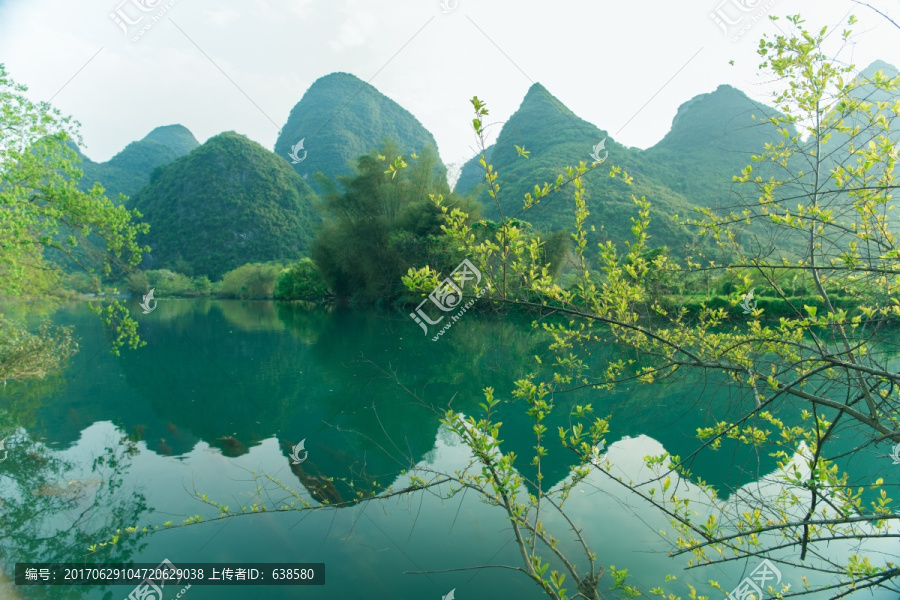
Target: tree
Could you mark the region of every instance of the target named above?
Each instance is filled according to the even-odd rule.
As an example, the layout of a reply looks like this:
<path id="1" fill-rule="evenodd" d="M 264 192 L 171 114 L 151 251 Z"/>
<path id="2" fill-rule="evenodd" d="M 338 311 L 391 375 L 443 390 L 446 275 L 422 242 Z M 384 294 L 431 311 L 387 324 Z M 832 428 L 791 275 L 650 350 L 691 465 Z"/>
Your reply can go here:
<path id="1" fill-rule="evenodd" d="M 94 273 L 78 253 L 79 240 L 93 233 L 105 241 L 108 251 L 102 263 L 102 274 L 109 274 L 114 261 L 132 267 L 138 264 L 143 249 L 136 243 L 136 234 L 144 229 L 130 220 L 140 216 L 110 202 L 99 183 L 86 193 L 77 188 L 82 172 L 76 167 L 77 155 L 67 144 L 70 140 L 78 140 L 77 123 L 45 102 L 32 103 L 25 95 L 27 88 L 14 82 L 0 63 L 0 295 L 11 298 L 46 296 L 58 293 L 59 269 L 44 256 L 51 251 L 63 253 L 91 276 L 98 293 L 100 289 L 99 274 Z M 29 333 L 18 325 L 5 320 L 0 327 L 0 378 L 13 380 L 41 376 L 57 368 L 76 349 L 69 329 L 44 327 L 37 334 Z M 135 323 L 121 304 L 116 300 L 94 307 L 115 331 L 111 344 L 114 351 L 126 344 L 134 347 L 139 343 Z"/>
<path id="2" fill-rule="evenodd" d="M 553 407 L 552 398 L 580 385 L 605 389 L 629 381 L 655 382 L 687 369 L 724 374 L 746 395 L 743 416 L 699 431 L 699 447 L 690 457 L 645 457 L 659 475 L 650 481 L 621 483 L 669 517 L 674 530 L 673 555 L 690 554 L 690 568 L 753 556 L 790 564 L 793 555 L 834 580 L 808 586 L 838 596 L 867 587 L 892 588 L 900 569 L 889 560 L 851 551 L 844 561 L 828 558 L 823 548 L 838 541 L 896 537 L 897 514 L 879 477 L 840 471 L 846 455 L 873 448 L 885 440 L 900 442 L 900 376 L 891 364 L 890 324 L 900 317 L 898 278 L 900 266 L 892 201 L 898 155 L 899 77 L 853 77 L 853 67 L 831 58 L 823 48 L 830 30 L 808 31 L 799 17 L 789 18 L 794 31 L 761 42 L 762 65 L 784 83 L 774 102 L 785 115 L 769 119 L 783 137 L 766 145 L 753 161 L 776 174 L 763 178 L 749 165 L 734 181 L 753 194 L 741 211 L 719 216 L 707 208 L 686 224 L 715 239 L 733 262 L 721 264 L 689 257 L 681 264 L 669 256 L 647 254 L 650 204 L 637 198 L 638 216 L 632 219 L 634 240 L 621 255 L 611 243 L 600 245 L 598 274 L 588 253 L 584 223 L 588 214 L 582 178 L 593 168 L 582 163 L 525 197 L 526 209 L 568 184 L 575 188 L 575 243 L 582 277 L 577 285 L 565 290 L 534 257 L 534 245 L 522 242 L 517 228 L 505 222 L 495 241 L 477 244 L 462 213 L 444 210 L 450 232 L 487 277 L 491 300 L 566 316 L 567 324 L 544 324 L 560 354 L 553 379 L 522 379 L 512 396 L 526 399 L 536 426 L 535 465 L 547 453 L 541 421 Z M 491 502 L 507 510 L 523 554 L 524 569 L 552 598 L 564 598 L 557 575 L 545 578 L 541 556 L 558 552 L 551 537 L 536 545 L 541 507 L 557 510 L 571 486 L 579 482 L 589 464 L 616 480 L 597 458 L 596 449 L 613 423 L 591 416 L 591 406 L 577 407 L 571 429 L 559 431 L 560 441 L 580 459 L 572 474 L 552 495 L 541 490 L 540 480 L 524 482 L 501 451 L 499 426 L 490 419 L 495 393 L 488 389 L 484 420 L 447 413 L 446 422 L 474 449 L 486 471 L 471 481 Z M 700 480 L 694 482 L 705 494 L 705 507 L 697 507 L 680 498 L 671 478 L 691 480 L 690 465 L 699 453 L 725 444 L 738 443 L 768 451 L 780 462 L 779 493 L 772 497 L 761 484 L 726 502 Z M 670 308 L 647 292 L 659 273 L 681 276 L 698 272 L 726 274 L 743 281 L 731 303 L 746 302 L 748 320 L 730 324 L 726 308 L 704 308 L 698 316 Z M 645 360 L 612 362 L 599 374 L 590 373 L 591 357 L 609 343 L 637 351 Z M 750 300 L 752 283 L 788 304 L 791 314 L 773 322 Z M 788 295 L 779 283 L 787 276 L 811 281 L 817 295 L 816 305 L 805 305 Z M 582 597 L 597 598 L 594 564 L 586 574 L 563 560 Z M 431 290 L 439 281 L 433 270 L 411 270 L 405 280 L 413 290 Z M 613 580 L 628 594 L 666 594 L 660 589 L 640 592 L 613 573 Z M 496 190 L 497 173 L 482 157 L 487 184 Z M 476 133 L 487 110 L 474 98 Z M 520 483 L 535 492 L 523 503 L 515 497 Z M 852 309 L 839 306 L 837 297 L 853 297 Z M 528 300 L 513 283 L 524 286 L 538 300 Z M 766 238 L 749 228 L 765 223 Z M 846 44 L 853 38 L 848 29 L 840 33 Z M 613 166 L 609 174 L 631 180 Z"/>
<path id="3" fill-rule="evenodd" d="M 404 291 L 399 278 L 411 264 L 437 263 L 448 266 L 453 260 L 441 228 L 443 221 L 440 210 L 427 199 L 433 194 L 450 195 L 448 184 L 436 174 L 437 155 L 428 148 L 419 156 L 400 157 L 394 144 L 387 143 L 375 153 L 358 157 L 356 174 L 351 177 L 339 177 L 341 192 L 333 183 L 322 181 L 328 190 L 324 196 L 323 208 L 327 217 L 313 245 L 312 257 L 336 298 L 374 301 L 380 298 L 394 300 Z M 475 204 L 454 195 L 447 203 L 465 207 L 470 213 L 478 209 Z"/>

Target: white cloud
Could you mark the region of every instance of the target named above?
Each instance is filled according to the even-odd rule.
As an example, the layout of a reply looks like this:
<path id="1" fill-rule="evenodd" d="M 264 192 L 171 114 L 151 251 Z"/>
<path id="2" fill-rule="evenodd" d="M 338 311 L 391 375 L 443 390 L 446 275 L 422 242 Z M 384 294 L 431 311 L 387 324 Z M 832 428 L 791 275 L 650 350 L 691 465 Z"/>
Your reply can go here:
<path id="1" fill-rule="evenodd" d="M 341 10 L 344 20 L 338 29 L 337 38 L 328 42 L 329 47 L 336 52 L 340 52 L 352 48 L 361 46 L 367 42 L 368 38 L 376 29 L 376 17 L 362 8 L 362 3 L 349 0 Z"/>
<path id="2" fill-rule="evenodd" d="M 238 21 L 241 17 L 241 13 L 233 8 L 227 7 L 218 7 L 217 9 L 205 11 L 209 19 L 212 23 L 220 27 L 224 27 Z"/>
<path id="3" fill-rule="evenodd" d="M 313 7 L 313 0 L 295 0 L 282 7 L 290 14 L 300 19 L 306 19 L 314 14 Z"/>

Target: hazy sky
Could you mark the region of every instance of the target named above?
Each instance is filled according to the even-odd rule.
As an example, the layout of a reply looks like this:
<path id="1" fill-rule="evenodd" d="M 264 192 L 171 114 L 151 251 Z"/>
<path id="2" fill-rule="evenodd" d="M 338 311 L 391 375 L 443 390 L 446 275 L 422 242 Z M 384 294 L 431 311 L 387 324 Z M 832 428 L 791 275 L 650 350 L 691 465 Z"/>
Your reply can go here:
<path id="1" fill-rule="evenodd" d="M 477 95 L 488 103 L 494 121 L 505 121 L 517 108 L 530 85 L 538 81 L 578 115 L 606 130 L 619 142 L 644 149 L 666 134 L 679 105 L 726 82 L 766 101 L 772 84 L 758 72 L 758 37 L 777 28 L 764 16 L 802 13 L 815 28 L 842 22 L 851 11 L 861 19 L 855 30 L 864 33 L 842 56 L 862 68 L 878 57 L 900 67 L 900 30 L 869 8 L 846 0 L 723 0 L 639 1 L 577 0 L 445 0 L 447 13 L 439 0 L 105 0 L 0 0 L 0 59 L 15 80 L 29 86 L 32 99 L 49 101 L 81 122 L 87 156 L 102 162 L 158 126 L 179 123 L 189 128 L 201 143 L 222 131 L 235 130 L 271 149 L 290 111 L 314 80 L 333 71 L 351 72 L 412 112 L 434 135 L 445 163 L 460 163 L 473 155 L 470 97 Z M 870 4 L 900 22 L 900 0 L 867 0 Z M 736 24 L 719 26 L 710 15 L 718 10 L 719 18 Z"/>

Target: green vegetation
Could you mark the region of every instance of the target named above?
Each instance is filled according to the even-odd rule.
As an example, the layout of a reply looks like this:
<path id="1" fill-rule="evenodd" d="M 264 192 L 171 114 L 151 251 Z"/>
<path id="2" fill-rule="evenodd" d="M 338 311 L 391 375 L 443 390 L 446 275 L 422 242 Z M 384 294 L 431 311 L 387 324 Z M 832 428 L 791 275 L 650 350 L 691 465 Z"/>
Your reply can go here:
<path id="1" fill-rule="evenodd" d="M 111 273 L 113 261 L 132 267 L 140 261 L 142 250 L 136 239 L 142 228 L 131 221 L 139 215 L 114 204 L 96 186 L 85 193 L 77 186 L 81 173 L 75 165 L 77 158 L 66 142 L 78 138 L 74 122 L 46 103 L 32 103 L 25 95 L 27 88 L 15 83 L 0 63 L 0 296 L 9 299 L 56 296 L 60 281 L 60 269 L 45 259 L 47 249 L 70 258 L 84 269 L 86 277 L 98 288 L 99 275 L 78 261 L 76 250 L 80 242 L 92 232 L 105 242 L 107 251 L 101 266 L 105 274 Z M 22 323 L 0 317 L 0 380 L 39 378 L 58 369 L 77 347 L 69 329 L 44 326 L 36 333 L 29 332 Z M 126 344 L 134 347 L 139 343 L 134 322 L 119 302 L 94 307 L 117 332 L 111 344 L 114 351 Z M 64 227 L 68 233 L 63 239 L 59 234 Z"/>
<path id="2" fill-rule="evenodd" d="M 714 240 L 732 263 L 673 259 L 668 253 L 649 251 L 650 203 L 639 199 L 630 242 L 621 254 L 613 243 L 600 244 L 594 270 L 588 243 L 588 180 L 599 164 L 566 167 L 554 186 L 537 191 L 527 206 L 569 187 L 574 193 L 575 254 L 581 280 L 574 286 L 562 287 L 537 256 L 538 240 L 522 240 L 518 225 L 504 221 L 493 240 L 477 243 L 465 213 L 445 210 L 448 230 L 484 274 L 488 300 L 566 316 L 563 322 L 542 322 L 558 355 L 551 377 L 527 376 L 518 381 L 509 399 L 524 403 L 533 422 L 535 478 L 526 478 L 506 445 L 494 411 L 503 400 L 488 387 L 479 417 L 447 411 L 444 421 L 474 453 L 471 468 L 413 478 L 419 490 L 445 484 L 473 492 L 506 513 L 524 561 L 517 567 L 553 600 L 601 598 L 601 577 L 608 572 L 622 597 L 678 598 L 660 586 L 646 589 L 628 582 L 629 573 L 596 563 L 590 544 L 570 520 L 559 538 L 543 526 L 547 510 L 565 515 L 563 504 L 578 484 L 595 474 L 654 507 L 670 522 L 671 553 L 695 567 L 748 558 L 804 566 L 830 576 L 792 591 L 788 585 L 767 591 L 776 598 L 820 592 L 836 597 L 864 588 L 891 590 L 900 573 L 891 558 L 863 542 L 894 536 L 900 518 L 883 479 L 859 473 L 844 457 L 858 453 L 878 454 L 881 442 L 900 442 L 900 376 L 884 349 L 894 345 L 886 322 L 900 317 L 900 247 L 891 226 L 898 219 L 891 199 L 896 186 L 900 79 L 880 72 L 854 77 L 854 67 L 822 51 L 831 30 L 808 31 L 799 16 L 787 18 L 793 30 L 760 42 L 761 70 L 771 73 L 781 85 L 773 100 L 785 113 L 768 119 L 777 132 L 733 179 L 742 196 L 740 211 L 720 213 L 705 208 L 700 217 L 683 224 Z M 699 447 L 690 457 L 664 455 L 643 457 L 651 476 L 631 482 L 599 454 L 616 421 L 595 415 L 591 404 L 574 407 L 570 425 L 551 433 L 545 424 L 558 396 L 581 386 L 604 390 L 635 381 L 652 384 L 686 370 L 726 376 L 740 396 L 740 415 L 697 430 Z M 718 490 L 690 473 L 698 453 L 742 446 L 777 458 L 776 485 L 761 483 L 738 490 Z M 732 292 L 729 305 L 745 304 L 745 322 L 728 323 L 726 308 L 703 304 L 697 316 L 667 307 L 650 289 L 718 279 Z M 570 476 L 550 489 L 543 487 L 541 467 L 550 451 L 547 436 L 555 437 L 576 462 Z M 405 280 L 411 291 L 433 290 L 439 279 L 431 268 L 411 269 Z M 740 241 L 753 228 L 765 230 L 781 243 L 751 253 Z M 609 345 L 632 351 L 642 359 L 611 361 L 592 369 Z M 501 174 L 484 160 L 489 196 L 499 204 Z M 826 557 L 837 540 L 859 540 L 843 558 Z M 475 131 L 483 141 L 484 104 L 475 97 Z M 573 531 L 578 535 L 578 558 L 558 544 Z M 771 299 L 778 299 L 779 320 L 765 322 Z M 608 176 L 630 181 L 627 171 L 613 165 Z M 835 33 L 851 48 L 854 41 L 850 28 Z M 686 496 L 686 483 L 698 490 L 700 498 Z M 753 284 L 760 286 L 757 302 L 749 296 Z M 724 593 L 728 589 L 712 579 L 709 585 Z M 760 166 L 777 176 L 759 176 Z"/>
<path id="3" fill-rule="evenodd" d="M 396 145 L 398 154 L 408 155 L 422 152 L 429 147 L 436 150 L 437 145 L 432 135 L 411 113 L 367 83 L 350 74 L 338 72 L 327 75 L 314 82 L 294 107 L 277 140 L 274 148 L 277 155 L 287 161 L 293 147 L 304 139 L 304 151 L 300 151 L 298 158 L 306 158 L 292 167 L 320 193 L 326 189 L 313 176 L 320 172 L 331 180 L 351 174 L 358 157 L 369 153 L 387 140 L 392 140 Z M 436 177 L 445 177 L 446 170 L 438 158 L 434 165 Z"/>
<path id="4" fill-rule="evenodd" d="M 436 156 L 427 148 L 422 155 L 400 156 L 395 146 L 387 144 L 377 152 L 358 158 L 356 176 L 338 177 L 342 191 L 324 181 L 322 185 L 331 188 L 324 196 L 323 207 L 326 218 L 312 247 L 312 257 L 329 289 L 337 299 L 367 302 L 398 299 L 404 293 L 400 278 L 410 265 L 435 264 L 452 270 L 461 258 L 451 240 L 444 235 L 440 210 L 428 199 L 432 195 L 448 196 L 447 205 L 473 211 L 477 205 L 451 194 L 444 178 L 435 175 Z"/>
<path id="5" fill-rule="evenodd" d="M 781 135 L 773 120 L 784 116 L 777 110 L 755 101 L 731 86 L 723 85 L 711 93 L 698 95 L 680 107 L 669 132 L 658 144 L 646 150 L 624 147 L 610 139 L 607 133 L 577 117 L 542 86 L 536 83 L 500 132 L 498 143 L 487 147 L 465 165 L 454 191 L 478 198 L 490 218 L 511 217 L 526 219 L 542 232 L 568 227 L 569 204 L 558 194 L 552 194 L 533 204 L 526 199 L 535 195 L 534 184 L 552 184 L 565 165 L 590 162 L 589 151 L 603 138 L 609 158 L 635 178 L 631 186 L 594 172 L 586 174 L 589 242 L 610 240 L 620 245 L 630 240 L 631 195 L 650 201 L 655 225 L 649 247 L 667 246 L 673 255 L 682 258 L 704 252 L 709 259 L 715 248 L 704 238 L 698 238 L 680 224 L 696 207 L 720 210 L 743 209 L 748 202 L 731 178 L 752 160 L 752 152 Z M 766 228 L 757 223 L 745 231 L 740 251 L 765 252 L 786 242 L 768 237 Z M 846 135 L 834 131 L 829 155 L 823 166 L 826 170 L 849 159 Z M 803 186 L 813 185 L 814 174 L 799 161 L 790 167 L 798 176 L 791 189 L 778 190 L 786 198 L 803 192 Z M 866 84 L 852 91 L 854 100 L 886 101 L 883 91 Z M 888 76 L 895 76 L 898 70 L 878 60 L 860 74 L 870 79 L 880 69 Z M 482 158 L 503 173 L 503 177 L 491 184 L 486 183 Z M 756 165 L 755 175 L 765 178 L 775 176 L 777 169 L 773 163 Z M 497 202 L 489 193 L 490 184 L 503 190 Z M 528 160 L 520 160 L 516 147 L 528 148 Z M 796 241 L 791 251 L 802 254 L 804 248 Z M 785 126 L 786 136 L 795 135 L 792 123 Z M 900 131 L 900 124 L 891 123 L 892 132 Z M 718 259 L 733 260 L 734 253 Z"/>
<path id="6" fill-rule="evenodd" d="M 154 172 L 150 183 L 134 197 L 133 203 L 143 214 L 151 232 L 143 240 L 152 248 L 144 266 L 184 271 L 217 279 L 228 271 L 246 263 L 301 258 L 319 218 L 314 208 L 315 194 L 285 161 L 243 136 L 229 132 L 213 137 L 197 149 Z"/>
<path id="7" fill-rule="evenodd" d="M 275 286 L 282 276 L 291 272 L 278 263 L 248 263 L 224 274 L 221 281 L 212 282 L 204 275 L 192 277 L 167 269 L 144 271 L 135 270 L 124 280 L 124 288 L 137 298 L 144 295 L 152 288 L 156 297 L 212 297 L 243 299 L 275 299 Z M 296 299 L 286 295 L 283 299 Z M 307 258 L 297 264 L 303 265 Z"/>
<path id="8" fill-rule="evenodd" d="M 276 281 L 284 269 L 283 265 L 275 263 L 265 263 L 263 264 L 247 264 L 226 273 L 217 291 L 217 295 L 224 298 L 233 298 L 249 300 L 262 299 L 273 299 Z"/>
<path id="9" fill-rule="evenodd" d="M 631 585 L 627 571 L 597 562 L 592 546 L 563 508 L 574 489 L 594 476 L 660 512 L 671 526 L 660 535 L 691 568 L 750 558 L 807 565 L 830 583 L 767 590 L 775 597 L 890 587 L 900 574 L 888 555 L 867 554 L 866 540 L 896 537 L 899 517 L 882 479 L 858 474 L 842 457 L 855 453 L 883 454 L 883 441 L 900 443 L 900 375 L 885 348 L 893 345 L 889 324 L 900 317 L 900 245 L 894 232 L 900 78 L 876 72 L 857 78 L 853 67 L 821 50 L 830 35 L 854 45 L 853 31 L 808 31 L 799 17 L 790 17 L 787 32 L 760 42 L 761 69 L 781 83 L 763 128 L 752 163 L 735 170 L 731 201 L 720 207 L 700 205 L 697 217 L 687 219 L 688 198 L 643 175 L 667 173 L 611 141 L 609 161 L 588 162 L 584 155 L 604 134 L 562 108 L 542 87 L 535 85 L 493 149 L 485 148 L 487 105 L 473 97 L 473 129 L 480 143 L 484 183 L 476 193 L 481 203 L 452 194 L 438 173 L 436 156 L 427 147 L 420 156 L 389 145 L 357 159 L 355 174 L 321 179 L 324 217 L 309 258 L 303 257 L 314 223 L 311 192 L 287 163 L 235 134 L 223 134 L 159 171 L 135 201 L 153 225 L 153 262 L 195 274 L 159 269 L 130 275 L 132 290 L 159 284 L 161 293 L 212 293 L 235 298 L 319 299 L 330 292 L 343 301 L 407 300 L 431 292 L 462 257 L 474 262 L 483 276 L 478 288 L 464 290 L 498 311 L 512 307 L 535 314 L 534 325 L 552 338 L 553 361 L 536 360 L 506 395 L 486 387 L 480 414 L 444 411 L 442 423 L 466 444 L 471 462 L 449 474 L 413 462 L 404 489 L 345 497 L 317 489 L 317 507 L 274 477 L 252 473 L 259 497 L 266 480 L 297 498 L 297 505 L 253 504 L 239 512 L 199 494 L 216 512 L 206 523 L 254 512 L 318 510 L 427 490 L 448 497 L 469 491 L 505 515 L 522 560 L 515 568 L 554 600 L 600 600 L 606 587 L 625 597 L 680 598 L 661 587 Z M 697 430 L 698 449 L 690 456 L 645 456 L 650 478 L 631 482 L 600 455 L 616 419 L 595 414 L 592 404 L 576 405 L 556 432 L 546 426 L 559 398 L 575 389 L 608 390 L 630 383 L 654 384 L 688 371 L 729 381 L 734 412 L 723 418 L 710 406 L 711 425 Z M 0 262 L 10 294 L 47 290 L 54 276 L 41 273 L 44 246 L 55 243 L 55 218 L 29 199 L 72 200 L 62 214 L 91 215 L 83 225 L 104 232 L 113 251 L 127 250 L 132 267 L 141 253 L 127 212 L 94 193 L 77 192 L 65 160 L 46 161 L 63 145 L 41 134 L 3 167 L 20 170 L 2 180 L 0 202 L 17 218 L 0 218 Z M 741 499 L 696 477 L 689 469 L 699 453 L 744 447 L 776 458 L 775 486 L 759 471 Z M 0 373 L 37 376 L 58 365 L 72 349 L 64 329 L 29 337 L 0 327 L 9 345 L 0 345 Z M 535 440 L 527 468 L 506 444 L 497 413 L 502 402 L 522 404 Z M 697 139 L 690 105 L 676 118 L 677 130 L 656 152 L 673 157 Z M 543 468 L 555 439 L 573 463 L 564 480 L 548 489 Z M 840 560 L 825 559 L 826 549 L 845 539 L 861 542 Z M 700 194 L 702 179 L 679 183 L 685 193 Z M 566 521 L 562 533 L 549 530 L 549 513 Z M 481 206 L 496 210 L 496 221 L 477 218 Z M 233 453 L 243 451 L 237 438 L 222 438 Z M 610 346 L 634 357 L 608 360 Z M 25 114 L 45 117 L 45 109 L 26 105 Z M 710 248 L 718 250 L 725 263 L 700 254 Z M 299 260 L 288 269 L 278 262 L 237 263 L 247 261 Z M 698 104 L 728 98 L 727 88 Z M 682 491 L 689 487 L 701 500 L 692 504 Z M 205 519 L 197 514 L 180 526 L 195 526 Z M 538 227 L 518 218 L 527 210 Z M 140 535 L 132 525 L 121 538 Z"/>
<path id="10" fill-rule="evenodd" d="M 281 273 L 277 279 L 275 289 L 275 300 L 300 300 L 318 302 L 328 299 L 331 295 L 326 283 L 314 261 L 309 258 L 304 258 Z"/>
<path id="11" fill-rule="evenodd" d="M 660 142 L 643 152 L 639 152 L 642 167 L 640 175 L 634 167 L 628 170 L 638 178 L 651 178 L 667 188 L 686 197 L 693 206 L 726 209 L 741 203 L 743 199 L 730 180 L 751 160 L 752 152 L 775 138 L 777 128 L 765 119 L 779 115 L 777 110 L 752 100 L 742 92 L 728 85 L 722 85 L 713 92 L 695 97 L 680 106 L 670 130 Z"/>
<path id="12" fill-rule="evenodd" d="M 130 207 L 125 196 L 131 196 L 149 182 L 151 174 L 154 169 L 188 153 L 199 145 L 189 130 L 179 125 L 158 127 L 140 141 L 133 142 L 106 163 L 95 163 L 81 153 L 77 145 L 70 139 L 67 144 L 77 155 L 80 160 L 77 166 L 84 172 L 78 186 L 86 192 L 96 184 L 100 184 L 104 189 L 104 194 L 116 203 L 126 202 L 125 206 Z M 60 266 L 72 280 L 69 288 L 82 293 L 88 293 L 80 275 L 85 266 L 97 270 L 103 262 L 105 242 L 96 235 L 89 235 L 81 241 L 78 248 L 73 250 L 71 256 L 64 256 L 50 248 L 45 251 L 45 257 Z M 127 269 L 114 267 L 111 277 L 117 280 L 126 274 Z M 72 233 L 64 224 L 57 237 L 64 239 Z"/>
<path id="13" fill-rule="evenodd" d="M 213 290 L 213 285 L 206 276 L 191 278 L 182 274 L 164 269 L 151 271 L 134 271 L 125 279 L 124 288 L 135 297 L 140 297 L 154 289 L 155 295 L 159 297 L 166 296 L 198 297 L 209 296 Z"/>

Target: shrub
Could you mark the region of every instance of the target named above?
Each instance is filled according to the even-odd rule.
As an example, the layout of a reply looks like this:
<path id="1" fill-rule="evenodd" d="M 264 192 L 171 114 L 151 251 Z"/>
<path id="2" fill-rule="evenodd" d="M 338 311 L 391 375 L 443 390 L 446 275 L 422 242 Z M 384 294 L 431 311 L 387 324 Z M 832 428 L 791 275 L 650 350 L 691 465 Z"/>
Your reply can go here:
<path id="1" fill-rule="evenodd" d="M 273 299 L 275 283 L 280 273 L 284 268 L 280 263 L 250 263 L 242 266 L 225 273 L 218 292 L 219 296 L 225 298 L 254 299 Z"/>
<path id="2" fill-rule="evenodd" d="M 207 296 L 211 295 L 213 287 L 211 282 L 207 276 L 205 275 L 197 277 L 191 279 L 190 286 L 185 294 L 192 296 Z"/>
<path id="3" fill-rule="evenodd" d="M 277 278 L 275 290 L 275 298 L 279 300 L 296 300 L 319 301 L 331 295 L 323 277 L 315 263 L 310 258 L 305 258 L 283 271 Z"/>
<path id="4" fill-rule="evenodd" d="M 150 287 L 149 279 L 146 273 L 138 270 L 131 273 L 127 276 L 124 282 L 125 290 L 136 296 L 145 294 L 149 291 Z"/>
<path id="5" fill-rule="evenodd" d="M 62 284 L 64 288 L 83 294 L 88 294 L 96 292 L 96 287 L 97 283 L 88 273 L 81 271 L 65 274 L 62 280 Z"/>
<path id="6" fill-rule="evenodd" d="M 175 296 L 184 295 L 190 286 L 191 282 L 189 278 L 183 274 L 165 269 L 145 271 L 148 281 L 149 287 L 154 289 L 157 296 Z"/>

